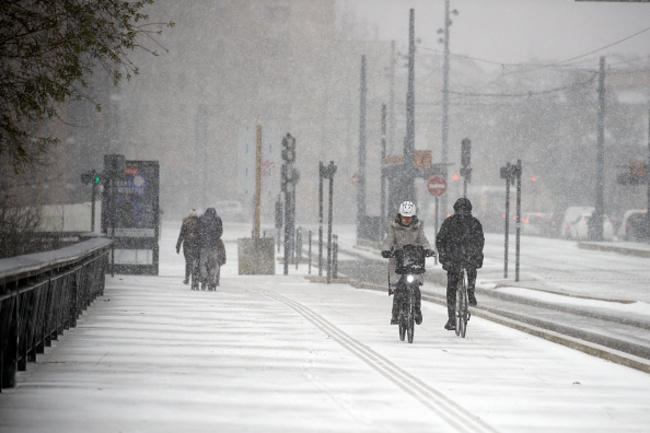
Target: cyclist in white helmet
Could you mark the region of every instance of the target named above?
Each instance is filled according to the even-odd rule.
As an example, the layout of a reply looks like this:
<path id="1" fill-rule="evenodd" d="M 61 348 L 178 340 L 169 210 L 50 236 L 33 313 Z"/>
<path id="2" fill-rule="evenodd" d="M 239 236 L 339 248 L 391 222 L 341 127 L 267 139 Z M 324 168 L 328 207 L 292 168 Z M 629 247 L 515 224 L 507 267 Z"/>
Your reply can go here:
<path id="1" fill-rule="evenodd" d="M 395 271 L 396 261 L 391 257 L 393 250 L 402 248 L 406 245 L 421 245 L 425 250 L 426 255 L 430 257 L 435 255 L 424 232 L 422 224 L 418 219 L 416 215 L 416 207 L 413 202 L 405 201 L 399 206 L 399 211 L 389 228 L 389 232 L 383 241 L 381 254 L 385 258 L 390 258 L 390 282 L 397 282 L 399 278 Z M 393 303 L 391 324 L 398 324 L 399 302 L 400 293 L 395 292 Z M 417 293 L 416 322 L 418 325 L 422 323 L 422 315 L 420 307 L 420 293 L 418 289 Z"/>

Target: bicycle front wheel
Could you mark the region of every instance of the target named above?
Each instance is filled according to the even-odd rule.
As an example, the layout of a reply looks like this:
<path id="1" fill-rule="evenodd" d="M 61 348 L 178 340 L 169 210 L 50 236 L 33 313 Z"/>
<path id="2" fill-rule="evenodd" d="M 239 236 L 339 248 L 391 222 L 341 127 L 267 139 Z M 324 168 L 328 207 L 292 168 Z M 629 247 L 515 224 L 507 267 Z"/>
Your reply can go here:
<path id="1" fill-rule="evenodd" d="M 408 316 L 407 323 L 407 331 L 408 343 L 412 343 L 414 338 L 415 321 L 413 312 Z"/>

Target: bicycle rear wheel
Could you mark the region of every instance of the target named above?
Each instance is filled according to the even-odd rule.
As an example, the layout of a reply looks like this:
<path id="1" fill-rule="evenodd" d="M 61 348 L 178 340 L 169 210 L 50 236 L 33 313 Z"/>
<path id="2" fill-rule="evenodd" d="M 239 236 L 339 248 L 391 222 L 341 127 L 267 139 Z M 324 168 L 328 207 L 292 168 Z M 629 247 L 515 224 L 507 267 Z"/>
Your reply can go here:
<path id="1" fill-rule="evenodd" d="M 466 273 L 463 269 L 458 285 L 456 293 L 456 335 L 464 338 L 466 334 L 466 330 L 469 312 L 468 311 L 467 277 Z"/>

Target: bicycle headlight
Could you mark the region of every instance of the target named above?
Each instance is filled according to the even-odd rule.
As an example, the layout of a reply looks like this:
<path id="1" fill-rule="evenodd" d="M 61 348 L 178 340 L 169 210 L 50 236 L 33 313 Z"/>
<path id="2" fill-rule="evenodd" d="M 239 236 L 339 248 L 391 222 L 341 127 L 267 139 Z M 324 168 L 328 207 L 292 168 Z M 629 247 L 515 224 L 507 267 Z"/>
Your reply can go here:
<path id="1" fill-rule="evenodd" d="M 414 275 L 408 275 L 406 279 L 408 283 L 412 283 L 415 279 Z"/>

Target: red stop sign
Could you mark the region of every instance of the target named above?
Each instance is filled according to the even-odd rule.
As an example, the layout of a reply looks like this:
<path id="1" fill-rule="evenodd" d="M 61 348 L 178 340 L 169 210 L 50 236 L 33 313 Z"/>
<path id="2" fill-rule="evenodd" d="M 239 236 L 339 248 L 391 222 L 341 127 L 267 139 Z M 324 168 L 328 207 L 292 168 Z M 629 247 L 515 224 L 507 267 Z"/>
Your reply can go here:
<path id="1" fill-rule="evenodd" d="M 427 187 L 430 194 L 436 197 L 441 197 L 446 191 L 447 187 L 447 183 L 444 177 L 436 175 L 430 178 L 427 184 Z"/>

